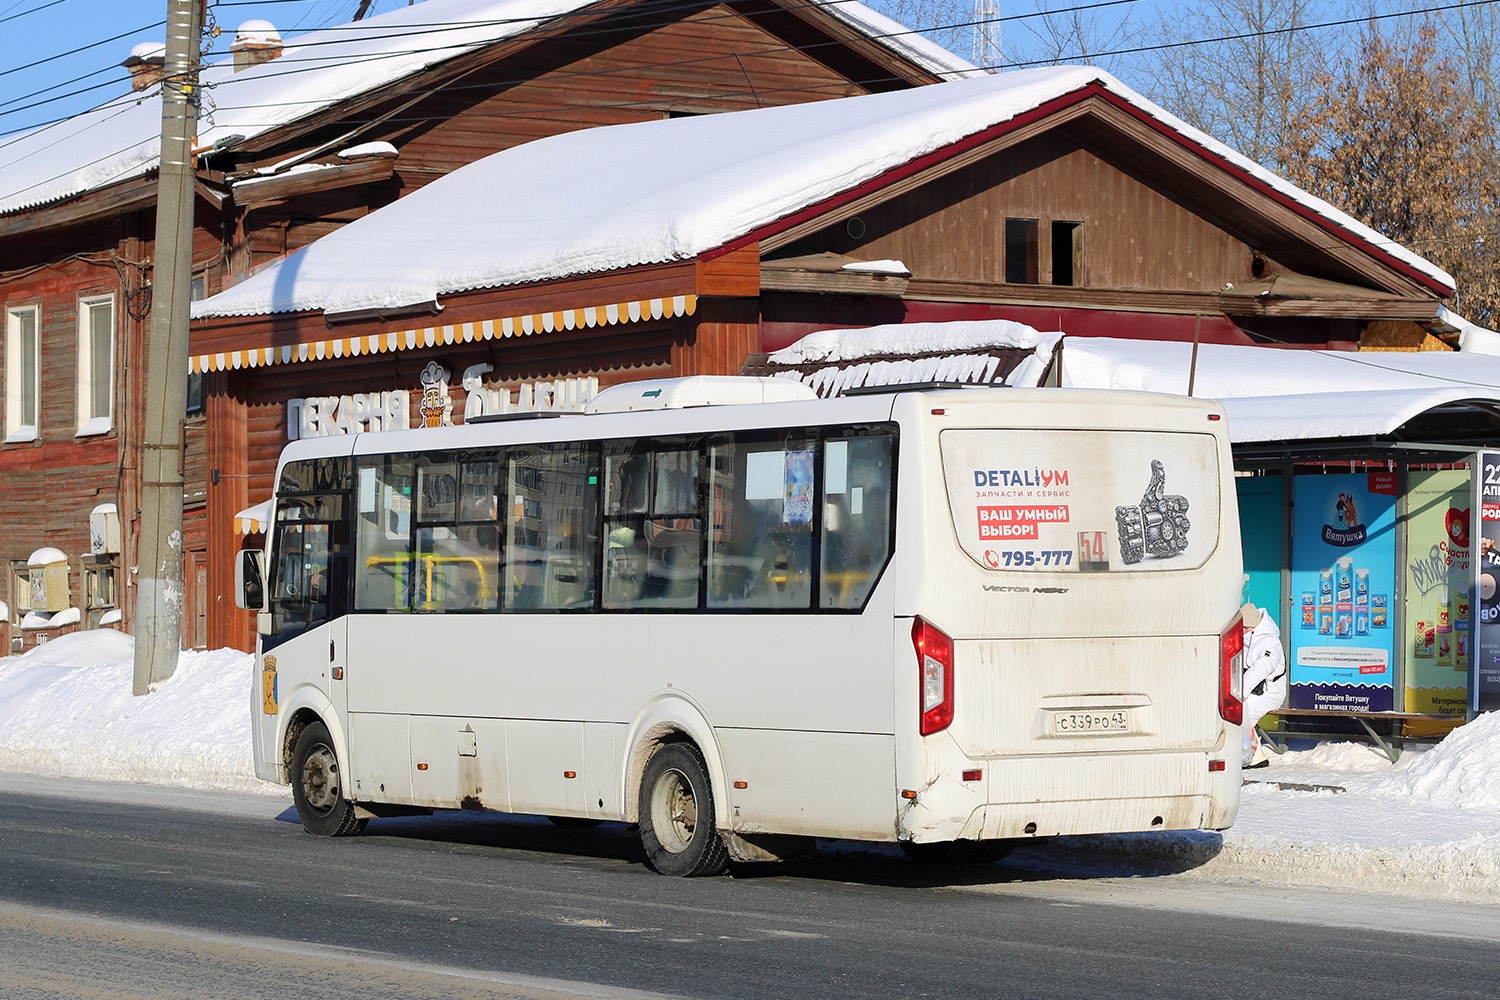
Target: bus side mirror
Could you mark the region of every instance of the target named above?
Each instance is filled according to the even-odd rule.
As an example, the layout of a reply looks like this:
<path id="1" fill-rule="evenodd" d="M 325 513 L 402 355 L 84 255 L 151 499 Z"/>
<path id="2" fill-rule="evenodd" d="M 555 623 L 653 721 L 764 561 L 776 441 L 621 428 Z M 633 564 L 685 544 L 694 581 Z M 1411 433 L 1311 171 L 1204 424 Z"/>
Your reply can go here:
<path id="1" fill-rule="evenodd" d="M 237 607 L 247 610 L 260 611 L 264 608 L 263 562 L 263 552 L 252 549 L 240 551 L 235 573 L 235 590 Z"/>

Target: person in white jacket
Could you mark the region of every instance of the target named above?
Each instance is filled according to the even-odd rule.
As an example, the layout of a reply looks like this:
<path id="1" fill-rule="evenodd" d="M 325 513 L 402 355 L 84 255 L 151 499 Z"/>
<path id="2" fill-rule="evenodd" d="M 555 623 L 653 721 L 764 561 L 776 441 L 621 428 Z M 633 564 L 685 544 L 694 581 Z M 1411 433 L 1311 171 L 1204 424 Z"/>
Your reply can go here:
<path id="1" fill-rule="evenodd" d="M 1267 711 L 1281 707 L 1287 695 L 1288 671 L 1278 627 L 1270 614 L 1248 602 L 1241 610 L 1245 633 L 1243 687 L 1244 693 L 1242 767 L 1266 767 L 1269 762 L 1255 732 L 1255 727 Z"/>

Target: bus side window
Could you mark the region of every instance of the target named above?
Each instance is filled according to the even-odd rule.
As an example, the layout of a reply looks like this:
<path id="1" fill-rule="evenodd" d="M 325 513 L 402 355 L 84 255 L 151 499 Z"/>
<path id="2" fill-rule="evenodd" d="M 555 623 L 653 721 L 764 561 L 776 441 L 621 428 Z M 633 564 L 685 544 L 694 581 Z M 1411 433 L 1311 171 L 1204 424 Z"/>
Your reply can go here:
<path id="1" fill-rule="evenodd" d="M 537 446 L 508 452 L 506 476 L 511 507 L 507 514 L 504 609 L 508 611 L 594 609 L 598 539 L 598 451 L 594 444 L 573 443 Z"/>
<path id="2" fill-rule="evenodd" d="M 809 609 L 812 589 L 813 442 L 797 433 L 770 440 L 743 437 L 713 445 L 710 450 L 710 523 L 708 607 L 715 608 Z"/>
<path id="3" fill-rule="evenodd" d="M 610 609 L 696 609 L 698 605 L 702 535 L 698 490 L 700 451 L 695 441 L 680 440 L 611 442 L 605 446 L 605 511 L 604 607 Z"/>
<path id="4" fill-rule="evenodd" d="M 411 609 L 411 595 L 415 579 L 410 536 L 413 510 L 414 469 L 411 455 L 360 458 L 355 474 L 354 607 L 356 611 L 407 611 Z"/>
<path id="5" fill-rule="evenodd" d="M 417 460 L 416 539 L 412 596 L 414 609 L 452 611 L 498 609 L 499 539 L 496 522 L 498 461 L 493 453 L 456 455 L 421 455 Z"/>
<path id="6" fill-rule="evenodd" d="M 820 558 L 820 607 L 854 609 L 861 608 L 890 556 L 890 489 L 892 473 L 892 438 L 887 435 L 871 435 L 826 440 L 824 446 L 824 504 Z"/>

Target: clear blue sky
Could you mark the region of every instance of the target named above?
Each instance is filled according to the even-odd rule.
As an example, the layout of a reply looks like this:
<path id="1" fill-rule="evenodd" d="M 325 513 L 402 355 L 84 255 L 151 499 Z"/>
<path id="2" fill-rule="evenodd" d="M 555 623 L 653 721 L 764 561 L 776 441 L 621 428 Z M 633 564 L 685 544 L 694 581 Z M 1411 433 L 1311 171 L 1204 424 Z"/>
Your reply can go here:
<path id="1" fill-rule="evenodd" d="M 167 0 L 0 0 L 0 37 L 6 42 L 0 65 L 0 137 L 75 114 L 129 92 L 128 75 L 119 65 L 137 43 L 164 40 Z M 1005 58 L 1025 60 L 1036 53 L 1040 22 L 1015 18 L 1041 9 L 1055 11 L 1098 4 L 1076 15 L 1092 25 L 1096 43 L 1102 43 L 1104 51 L 1150 44 L 1161 39 L 1152 27 L 1167 10 L 1207 6 L 1206 0 L 997 0 Z M 351 20 L 361 0 L 210 0 L 209 14 L 224 32 L 212 41 L 214 55 L 225 56 L 239 24 L 252 19 L 269 20 L 288 40 L 303 32 Z M 1318 0 L 1312 20 L 1333 20 L 1375 8 L 1400 7 L 1401 0 Z M 972 20 L 973 0 L 906 0 L 907 9 L 942 19 Z M 1123 74 L 1137 89 L 1152 97 L 1149 79 L 1128 79 L 1142 74 L 1107 57 L 1092 61 Z M 938 39 L 966 57 L 971 54 L 972 28 L 950 31 Z M 408 5 L 408 0 L 373 0 L 371 15 Z M 1125 39 L 1114 32 L 1123 18 L 1140 31 Z M 863 0 L 878 9 L 892 10 L 900 0 Z M 1244 30 L 1244 24 L 1225 23 L 1223 34 Z M 1064 42 L 1071 57 L 1077 47 Z M 932 24 L 910 24 L 915 28 L 932 28 Z"/>

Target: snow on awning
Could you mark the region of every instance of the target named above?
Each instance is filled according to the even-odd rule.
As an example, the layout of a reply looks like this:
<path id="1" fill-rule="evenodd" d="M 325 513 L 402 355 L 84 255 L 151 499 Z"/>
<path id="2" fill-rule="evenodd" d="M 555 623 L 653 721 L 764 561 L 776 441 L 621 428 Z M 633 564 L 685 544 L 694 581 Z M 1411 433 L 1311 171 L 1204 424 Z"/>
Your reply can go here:
<path id="1" fill-rule="evenodd" d="M 827 330 L 810 334 L 780 351 L 748 360 L 741 374 L 794 379 L 812 387 L 822 397 L 838 396 L 850 389 L 868 386 L 908 385 L 937 382 L 1036 387 L 1050 366 L 1061 332 L 1043 333 L 1021 323 L 1003 320 L 961 322 L 894 324 L 862 328 Z"/>
<path id="2" fill-rule="evenodd" d="M 234 515 L 234 533 L 245 535 L 252 534 L 264 531 L 269 525 L 271 517 L 271 499 L 240 511 Z"/>
<path id="3" fill-rule="evenodd" d="M 1062 383 L 1065 387 L 1127 389 L 1185 395 L 1191 377 L 1195 396 L 1218 399 L 1227 409 L 1231 442 L 1238 444 L 1298 440 L 1356 438 L 1389 435 L 1425 412 L 1466 403 L 1487 407 L 1500 406 L 1500 358 L 1461 352 L 1349 352 L 1206 344 L 1200 345 L 1194 369 L 1192 343 L 1068 337 L 1061 351 Z"/>
<path id="4" fill-rule="evenodd" d="M 1428 388 L 1333 392 L 1275 396 L 1245 396 L 1219 399 L 1225 408 L 1231 443 L 1238 444 L 1301 440 L 1376 437 L 1392 434 L 1410 421 L 1434 409 L 1458 403 L 1478 403 L 1500 409 L 1500 389 Z"/>

